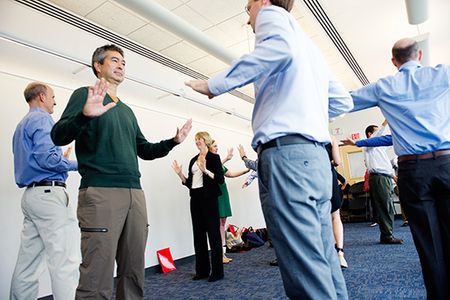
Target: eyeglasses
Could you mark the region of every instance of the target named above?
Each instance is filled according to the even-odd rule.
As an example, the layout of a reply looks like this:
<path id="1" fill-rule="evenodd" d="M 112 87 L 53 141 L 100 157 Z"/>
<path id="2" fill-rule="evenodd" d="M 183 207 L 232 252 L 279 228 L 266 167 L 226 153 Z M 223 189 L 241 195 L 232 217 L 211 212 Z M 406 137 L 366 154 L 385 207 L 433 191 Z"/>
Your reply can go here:
<path id="1" fill-rule="evenodd" d="M 250 11 L 252 6 L 250 5 L 246 5 L 244 8 L 246 13 L 249 15 L 250 15 Z M 256 2 L 259 0 L 255 0 L 252 2 Z"/>

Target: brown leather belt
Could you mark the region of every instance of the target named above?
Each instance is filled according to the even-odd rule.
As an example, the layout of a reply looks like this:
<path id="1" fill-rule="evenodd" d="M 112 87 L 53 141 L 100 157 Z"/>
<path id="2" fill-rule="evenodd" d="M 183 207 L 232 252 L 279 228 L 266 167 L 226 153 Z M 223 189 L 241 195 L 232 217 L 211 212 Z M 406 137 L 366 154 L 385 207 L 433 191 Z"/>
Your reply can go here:
<path id="1" fill-rule="evenodd" d="M 450 153 L 450 149 L 446 150 L 440 150 L 423 154 L 417 155 L 403 155 L 398 157 L 398 162 L 401 162 L 415 160 L 420 160 L 434 158 L 445 155 L 449 155 Z"/>

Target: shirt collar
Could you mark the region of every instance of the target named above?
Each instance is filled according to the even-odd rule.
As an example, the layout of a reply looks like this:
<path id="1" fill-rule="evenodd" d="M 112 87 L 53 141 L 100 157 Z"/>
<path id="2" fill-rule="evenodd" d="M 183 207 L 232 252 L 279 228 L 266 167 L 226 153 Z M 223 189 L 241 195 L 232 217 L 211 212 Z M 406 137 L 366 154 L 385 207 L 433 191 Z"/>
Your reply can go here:
<path id="1" fill-rule="evenodd" d="M 34 112 L 44 113 L 50 115 L 48 112 L 39 107 L 33 107 L 35 108 L 30 108 L 29 111 L 29 113 Z"/>
<path id="2" fill-rule="evenodd" d="M 407 62 L 400 66 L 399 70 L 400 72 L 404 70 L 405 69 L 410 69 L 419 68 L 423 66 L 418 61 L 414 60 L 411 60 Z"/>

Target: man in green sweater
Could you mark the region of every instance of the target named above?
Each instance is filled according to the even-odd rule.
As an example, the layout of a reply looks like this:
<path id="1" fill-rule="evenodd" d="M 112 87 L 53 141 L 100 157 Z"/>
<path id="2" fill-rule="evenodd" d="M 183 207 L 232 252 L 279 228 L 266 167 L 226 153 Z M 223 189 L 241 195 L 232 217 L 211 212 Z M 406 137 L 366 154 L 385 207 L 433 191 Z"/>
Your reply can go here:
<path id="1" fill-rule="evenodd" d="M 83 87 L 74 91 L 61 118 L 52 129 L 51 135 L 55 145 L 65 145 L 76 140 L 76 152 L 81 178 L 77 212 L 81 234 L 82 263 L 80 267 L 80 279 L 76 294 L 76 299 L 110 299 L 112 294 L 114 262 L 117 261 L 117 299 L 143 299 L 144 272 L 145 264 L 144 254 L 148 231 L 146 204 L 144 194 L 141 188 L 137 157 L 148 160 L 166 156 L 173 147 L 184 141 L 192 126 L 192 120 L 188 120 L 176 133 L 175 137 L 158 143 L 149 143 L 142 134 L 133 111 L 117 97 L 117 87 L 125 78 L 125 62 L 122 49 L 114 45 L 106 45 L 95 50 L 92 59 L 92 69 L 98 79 L 94 87 Z"/>

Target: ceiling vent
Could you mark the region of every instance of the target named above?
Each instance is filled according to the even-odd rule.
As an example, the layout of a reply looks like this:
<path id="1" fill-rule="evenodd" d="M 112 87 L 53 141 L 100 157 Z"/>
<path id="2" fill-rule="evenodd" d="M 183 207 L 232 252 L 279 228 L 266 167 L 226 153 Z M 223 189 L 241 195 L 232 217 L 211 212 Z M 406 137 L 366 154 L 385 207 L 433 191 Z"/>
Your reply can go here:
<path id="1" fill-rule="evenodd" d="M 104 28 L 89 22 L 84 19 L 43 1 L 35 0 L 16 0 L 16 2 L 23 4 L 40 12 L 60 20 L 99 37 L 105 39 L 118 46 L 131 51 L 156 62 L 196 79 L 201 79 L 208 80 L 207 76 L 162 55 L 145 47 Z M 234 90 L 229 93 L 251 103 L 256 102 L 253 98 L 241 92 Z"/>

